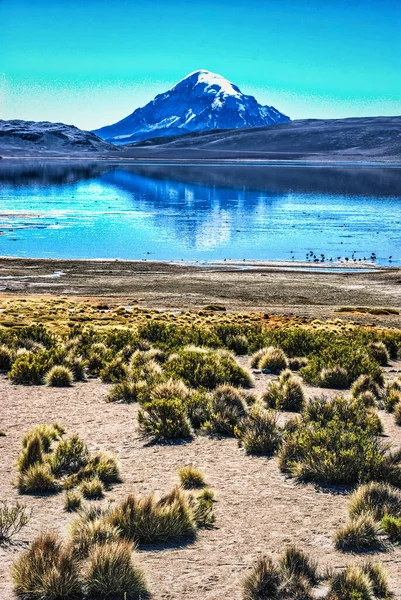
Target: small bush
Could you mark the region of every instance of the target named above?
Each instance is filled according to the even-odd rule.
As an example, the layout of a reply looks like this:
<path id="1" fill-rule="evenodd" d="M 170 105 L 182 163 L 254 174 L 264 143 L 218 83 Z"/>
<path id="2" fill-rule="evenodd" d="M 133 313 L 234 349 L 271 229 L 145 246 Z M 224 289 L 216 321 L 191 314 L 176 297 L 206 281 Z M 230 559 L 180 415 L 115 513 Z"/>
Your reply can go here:
<path id="1" fill-rule="evenodd" d="M 46 464 L 36 463 L 25 471 L 19 474 L 18 481 L 18 488 L 21 494 L 42 494 L 55 493 L 58 489 L 57 485 L 48 465 Z"/>
<path id="2" fill-rule="evenodd" d="M 114 483 L 119 483 L 122 481 L 118 464 L 115 457 L 111 454 L 107 452 L 100 452 L 89 458 L 86 468 L 98 477 L 103 484 L 107 486 Z"/>
<path id="3" fill-rule="evenodd" d="M 115 508 L 107 518 L 109 522 L 120 530 L 123 536 L 140 544 L 163 543 L 181 539 L 190 538 L 195 535 L 196 525 L 194 514 L 187 497 L 183 492 L 176 488 L 166 496 L 158 501 L 152 496 L 142 498 L 130 495 Z"/>
<path id="4" fill-rule="evenodd" d="M 75 435 L 70 438 L 61 440 L 50 457 L 50 463 L 52 471 L 55 475 L 66 475 L 78 472 L 83 467 L 87 465 L 89 458 L 89 453 L 86 444 L 80 439 L 78 435 Z"/>
<path id="5" fill-rule="evenodd" d="M 67 490 L 65 496 L 64 509 L 68 512 L 74 512 L 80 509 L 82 504 L 82 497 L 81 493 L 75 490 Z"/>
<path id="6" fill-rule="evenodd" d="M 255 564 L 242 582 L 242 600 L 279 600 L 279 587 L 281 580 L 280 572 L 269 557 L 261 557 Z"/>
<path id="7" fill-rule="evenodd" d="M 350 565 L 341 572 L 334 575 L 331 580 L 328 598 L 330 600 L 374 600 L 373 583 L 368 574 L 364 572 L 363 568 L 355 565 Z"/>
<path id="8" fill-rule="evenodd" d="M 288 360 L 284 352 L 279 348 L 269 347 L 265 349 L 260 358 L 257 365 L 259 369 L 264 370 L 268 370 L 274 374 L 279 374 L 284 370 L 288 368 Z"/>
<path id="9" fill-rule="evenodd" d="M 35 539 L 30 548 L 23 553 L 14 563 L 11 572 L 14 583 L 14 588 L 17 595 L 23 599 L 38 600 L 71 600 L 82 597 L 82 592 L 78 564 L 74 558 L 70 547 L 63 547 L 54 534 L 43 534 Z"/>
<path id="10" fill-rule="evenodd" d="M 20 530 L 29 522 L 31 514 L 27 509 L 27 507 L 23 504 L 18 503 L 11 505 L 6 501 L 0 501 L 0 544 L 4 542 L 10 541 L 13 536 L 19 533 Z"/>
<path id="11" fill-rule="evenodd" d="M 317 564 L 302 551 L 294 546 L 291 546 L 286 549 L 281 558 L 279 564 L 281 571 L 290 574 L 306 578 L 312 586 L 316 585 L 318 582 Z"/>
<path id="12" fill-rule="evenodd" d="M 142 600 L 148 596 L 147 588 L 144 576 L 142 572 L 134 563 L 132 557 L 132 548 L 130 543 L 126 541 L 111 542 L 107 546 L 103 545 L 96 545 L 90 551 L 84 577 L 86 592 L 89 598 L 112 598 L 124 600 Z"/>
<path id="13" fill-rule="evenodd" d="M 249 415 L 239 421 L 235 429 L 235 434 L 238 439 L 239 445 L 249 454 L 255 454 L 268 455 L 273 453 L 278 449 L 281 439 L 281 431 L 278 426 L 276 414 L 270 410 L 266 410 L 260 403 L 256 403 L 251 409 Z"/>
<path id="14" fill-rule="evenodd" d="M 398 486 L 401 481 L 401 471 L 398 465 L 398 457 L 388 453 L 389 448 L 376 437 L 381 430 L 382 426 L 377 414 L 368 409 L 357 399 L 350 401 L 340 397 L 331 401 L 323 400 L 315 400 L 309 403 L 302 414 L 301 418 L 291 423 L 291 428 L 287 427 L 279 456 L 281 469 L 301 479 L 334 484 L 352 484 L 374 480 L 388 482 Z M 342 425 L 347 422 L 347 429 Z"/>
<path id="15" fill-rule="evenodd" d="M 174 398 L 178 398 L 184 402 L 188 400 L 191 394 L 190 390 L 183 382 L 179 380 L 169 379 L 167 382 L 160 383 L 153 388 L 150 394 L 151 400 L 169 399 Z"/>
<path id="16" fill-rule="evenodd" d="M 12 383 L 20 385 L 39 385 L 43 384 L 45 374 L 53 364 L 47 351 L 41 351 L 36 353 L 30 352 L 26 352 L 16 358 L 9 373 L 9 377 Z"/>
<path id="17" fill-rule="evenodd" d="M 104 497 L 104 490 L 103 485 L 101 481 L 98 477 L 94 477 L 91 479 L 85 480 L 81 483 L 80 488 L 83 497 L 88 500 L 96 500 L 100 499 Z"/>
<path id="18" fill-rule="evenodd" d="M 86 372 L 87 363 L 82 357 L 78 356 L 79 357 L 73 357 L 69 360 L 66 361 L 66 366 L 71 372 L 73 376 L 74 381 L 85 381 L 87 377 Z"/>
<path id="19" fill-rule="evenodd" d="M 306 366 L 309 360 L 305 357 L 295 357 L 293 358 L 289 358 L 288 361 L 288 368 L 292 371 L 298 371 L 302 368 Z"/>
<path id="20" fill-rule="evenodd" d="M 181 484 L 184 489 L 192 489 L 201 488 L 205 486 L 204 476 L 201 471 L 194 467 L 190 466 L 186 466 L 179 469 L 178 474 Z"/>
<path id="21" fill-rule="evenodd" d="M 19 456 L 17 462 L 19 471 L 22 473 L 26 472 L 29 468 L 36 464 L 41 464 L 43 461 L 43 454 L 42 439 L 37 433 L 33 432 L 33 434 L 25 440 L 25 446 Z"/>
<path id="22" fill-rule="evenodd" d="M 180 379 L 187 385 L 194 388 L 202 387 L 208 389 L 213 389 L 220 385 L 227 383 L 234 386 L 245 387 L 251 387 L 252 381 L 248 373 L 238 365 L 232 355 L 226 351 L 216 351 L 194 347 L 189 347 L 181 350 L 170 358 L 165 364 L 165 368 L 167 375 L 176 379 Z"/>
<path id="23" fill-rule="evenodd" d="M 25 449 L 31 437 L 39 436 L 41 441 L 43 452 L 48 453 L 50 449 L 53 442 L 60 439 L 64 435 L 65 431 L 63 427 L 56 423 L 50 425 L 46 424 L 42 424 L 38 425 L 25 435 L 22 441 L 22 444 Z"/>
<path id="24" fill-rule="evenodd" d="M 11 350 L 6 346 L 1 344 L 0 349 L 0 372 L 7 372 L 11 369 L 13 361 L 13 354 Z"/>
<path id="25" fill-rule="evenodd" d="M 166 399 L 155 400 L 143 404 L 143 409 L 138 411 L 138 421 L 140 433 L 145 437 L 151 438 L 156 441 L 161 441 L 177 439 L 187 439 L 193 436 L 192 430 L 185 407 L 180 399 L 176 398 Z"/>
<path id="26" fill-rule="evenodd" d="M 106 383 L 113 383 L 120 382 L 125 379 L 128 375 L 128 368 L 124 361 L 123 357 L 118 357 L 113 360 L 104 366 L 99 375 L 102 381 Z"/>
<path id="27" fill-rule="evenodd" d="M 385 396 L 384 402 L 384 406 L 387 412 L 390 412 L 388 413 L 394 412 L 395 408 L 401 401 L 401 391 L 400 391 L 396 389 L 388 389 Z"/>
<path id="28" fill-rule="evenodd" d="M 381 526 L 383 531 L 388 535 L 389 539 L 393 542 L 397 542 L 397 543 L 401 541 L 401 518 L 399 515 L 398 517 L 391 515 L 385 514 L 381 521 Z"/>
<path id="29" fill-rule="evenodd" d="M 229 350 L 233 352 L 238 355 L 244 355 L 248 354 L 249 350 L 249 344 L 248 340 L 245 335 L 238 334 L 236 335 L 227 335 L 225 344 Z"/>
<path id="30" fill-rule="evenodd" d="M 302 384 L 300 379 L 292 374 L 289 370 L 284 370 L 276 382 L 271 382 L 266 392 L 262 397 L 262 400 L 268 408 L 293 412 L 301 412 L 305 404 L 305 395 Z"/>
<path id="31" fill-rule="evenodd" d="M 375 564 L 371 562 L 365 562 L 362 566 L 362 570 L 369 578 L 372 584 L 373 592 L 374 596 L 381 598 L 391 598 L 391 593 L 387 581 L 387 577 L 385 572 L 380 564 Z"/>
<path id="32" fill-rule="evenodd" d="M 209 418 L 202 428 L 205 433 L 233 436 L 235 427 L 238 423 L 240 419 L 244 417 L 247 413 L 247 405 L 241 391 L 230 385 L 222 385 L 215 390 L 212 396 L 210 404 Z"/>
<path id="33" fill-rule="evenodd" d="M 349 376 L 347 370 L 341 367 L 338 366 L 330 368 L 323 368 L 320 373 L 319 378 L 319 383 L 321 387 L 335 389 L 346 389 L 349 384 Z"/>
<path id="34" fill-rule="evenodd" d="M 385 514 L 396 515 L 401 514 L 401 492 L 396 488 L 384 483 L 371 482 L 365 485 L 360 486 L 357 490 L 352 493 L 348 506 L 348 511 L 351 518 L 355 518 L 365 514 L 370 514 L 376 520 L 380 520 Z"/>
<path id="35" fill-rule="evenodd" d="M 104 515 L 96 508 L 92 515 L 81 511 L 76 519 L 71 522 L 70 529 L 70 534 L 75 554 L 82 559 L 87 557 L 92 547 L 96 545 L 109 545 L 114 542 L 118 541 L 121 537 L 121 530 L 117 527 L 108 522 Z"/>
<path id="36" fill-rule="evenodd" d="M 214 494 L 212 490 L 206 488 L 202 491 L 192 503 L 192 508 L 194 516 L 195 521 L 198 528 L 204 528 L 208 529 L 212 528 L 215 522 L 214 507 Z"/>
<path id="37" fill-rule="evenodd" d="M 374 395 L 375 399 L 379 400 L 381 396 L 381 392 L 380 387 L 373 377 L 369 375 L 361 375 L 354 382 L 351 388 L 351 395 L 354 397 L 358 397 L 365 392 L 369 392 Z"/>
<path id="38" fill-rule="evenodd" d="M 382 366 L 386 366 L 390 360 L 390 356 L 386 346 L 383 342 L 373 342 L 368 345 L 371 354 L 376 361 Z"/>
<path id="39" fill-rule="evenodd" d="M 138 402 L 142 399 L 148 388 L 146 381 L 137 381 L 125 380 L 114 385 L 111 389 L 106 398 L 106 402 L 131 403 Z"/>
<path id="40" fill-rule="evenodd" d="M 380 527 L 371 515 L 367 514 L 363 514 L 337 530 L 334 539 L 336 548 L 345 552 L 358 552 L 384 550 L 386 546 L 381 536 Z"/>
<path id="41" fill-rule="evenodd" d="M 67 367 L 60 365 L 56 365 L 50 369 L 46 376 L 46 382 L 48 386 L 53 387 L 71 387 L 73 380 L 73 375 L 71 371 Z"/>

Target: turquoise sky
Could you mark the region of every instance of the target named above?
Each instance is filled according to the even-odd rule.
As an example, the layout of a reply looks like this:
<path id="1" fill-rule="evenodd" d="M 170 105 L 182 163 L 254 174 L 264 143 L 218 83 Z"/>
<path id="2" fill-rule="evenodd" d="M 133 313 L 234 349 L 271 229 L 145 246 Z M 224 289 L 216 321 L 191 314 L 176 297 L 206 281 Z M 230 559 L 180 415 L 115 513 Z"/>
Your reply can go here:
<path id="1" fill-rule="evenodd" d="M 0 118 L 60 121 L 88 129 L 112 123 L 127 115 L 194 70 L 207 69 L 221 74 L 237 84 L 244 92 L 254 94 L 260 102 L 273 105 L 293 118 L 336 117 L 401 114 L 401 0 L 205 0 L 201 1 L 145 0 L 0 0 Z"/>

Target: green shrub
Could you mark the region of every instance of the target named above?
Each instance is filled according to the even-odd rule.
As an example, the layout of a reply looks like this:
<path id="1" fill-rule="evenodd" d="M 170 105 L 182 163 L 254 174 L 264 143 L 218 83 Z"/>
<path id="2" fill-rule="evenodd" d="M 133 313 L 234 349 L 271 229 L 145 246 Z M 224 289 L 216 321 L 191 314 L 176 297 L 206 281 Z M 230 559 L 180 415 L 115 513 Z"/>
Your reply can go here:
<path id="1" fill-rule="evenodd" d="M 70 526 L 70 535 L 75 554 L 82 559 L 87 557 L 92 547 L 96 545 L 108 545 L 121 539 L 121 530 L 117 527 L 108 522 L 104 515 L 96 508 L 93 514 L 87 514 L 82 510 L 72 522 Z"/>
<path id="2" fill-rule="evenodd" d="M 71 371 L 67 367 L 60 365 L 54 365 L 47 374 L 45 379 L 48 386 L 55 387 L 71 387 L 73 380 L 73 375 Z"/>
<path id="3" fill-rule="evenodd" d="M 247 337 L 244 335 L 239 334 L 235 335 L 227 335 L 225 344 L 229 350 L 233 352 L 238 355 L 244 355 L 248 354 L 249 350 L 249 343 Z"/>
<path id="4" fill-rule="evenodd" d="M 10 541 L 15 535 L 19 533 L 22 528 L 26 526 L 30 519 L 31 513 L 24 504 L 16 503 L 11 505 L 6 501 L 0 501 L 0 545 L 4 542 Z"/>
<path id="5" fill-rule="evenodd" d="M 380 365 L 385 366 L 390 362 L 390 356 L 386 346 L 383 342 L 371 342 L 368 346 L 370 353 L 373 357 Z"/>
<path id="6" fill-rule="evenodd" d="M 379 400 L 381 396 L 381 392 L 380 387 L 376 381 L 371 376 L 367 375 L 361 375 L 353 384 L 351 388 L 351 395 L 354 397 L 359 397 L 364 393 L 369 392 L 374 395 L 375 399 Z"/>
<path id="7" fill-rule="evenodd" d="M 5 345 L 1 345 L 0 348 L 0 372 L 7 372 L 11 369 L 13 361 L 13 354 L 11 350 Z"/>
<path id="8" fill-rule="evenodd" d="M 364 571 L 362 567 L 354 565 L 349 565 L 342 571 L 334 575 L 330 582 L 330 587 L 328 597 L 329 600 L 374 600 L 373 583 L 368 574 Z"/>
<path id="9" fill-rule="evenodd" d="M 80 509 L 82 504 L 82 494 L 75 490 L 67 490 L 65 496 L 64 509 L 68 512 L 74 512 Z"/>
<path id="10" fill-rule="evenodd" d="M 41 464 L 43 461 L 43 449 L 41 437 L 37 433 L 33 432 L 25 441 L 25 446 L 19 456 L 17 462 L 19 471 L 22 473 L 26 472 L 30 467 L 38 463 Z"/>
<path id="11" fill-rule="evenodd" d="M 151 400 L 169 399 L 174 398 L 178 398 L 185 402 L 189 399 L 191 393 L 189 389 L 183 382 L 179 380 L 170 379 L 165 382 L 160 383 L 151 390 L 150 395 Z"/>
<path id="12" fill-rule="evenodd" d="M 107 546 L 103 545 L 96 545 L 90 551 L 84 577 L 86 592 L 89 598 L 112 598 L 124 600 L 142 600 L 148 596 L 147 588 L 144 576 L 142 572 L 133 562 L 131 544 L 126 541 L 111 542 Z"/>
<path id="13" fill-rule="evenodd" d="M 204 476 L 200 470 L 192 466 L 186 466 L 179 469 L 178 474 L 181 484 L 184 489 L 192 489 L 201 488 L 205 486 Z"/>
<path id="14" fill-rule="evenodd" d="M 355 518 L 365 514 L 371 514 L 375 520 L 381 520 L 386 513 L 395 516 L 401 514 L 401 492 L 396 488 L 384 483 L 373 482 L 366 484 L 358 487 L 351 495 L 348 505 L 348 511 L 351 518 Z"/>
<path id="15" fill-rule="evenodd" d="M 126 380 L 115 384 L 110 391 L 106 398 L 106 402 L 114 402 L 130 404 L 142 400 L 148 389 L 148 384 L 144 381 L 137 381 Z"/>
<path id="16" fill-rule="evenodd" d="M 298 371 L 307 365 L 308 361 L 309 360 L 305 357 L 294 357 L 288 359 L 288 368 L 292 371 Z"/>
<path id="17" fill-rule="evenodd" d="M 385 514 L 381 521 L 381 527 L 384 532 L 388 535 L 389 539 L 393 542 L 397 542 L 397 543 L 401 541 L 401 516 L 396 516 Z"/>
<path id="18" fill-rule="evenodd" d="M 215 351 L 208 349 L 190 347 L 179 350 L 177 354 L 171 356 L 169 360 L 165 365 L 166 374 L 176 379 L 180 379 L 186 384 L 194 388 L 202 387 L 208 389 L 213 389 L 225 383 L 240 387 L 251 387 L 252 381 L 248 373 L 238 365 L 233 357 L 227 351 Z"/>
<path id="19" fill-rule="evenodd" d="M 211 403 L 212 399 L 212 394 L 205 389 L 199 388 L 199 389 L 192 391 L 189 396 L 185 401 L 185 404 L 188 416 L 192 426 L 196 430 L 200 430 L 210 418 Z"/>
<path id="20" fill-rule="evenodd" d="M 202 528 L 209 529 L 213 527 L 215 522 L 214 507 L 214 494 L 212 490 L 206 488 L 192 501 L 191 506 L 196 524 L 198 528 Z"/>
<path id="21" fill-rule="evenodd" d="M 46 464 L 36 463 L 30 467 L 25 471 L 20 473 L 18 477 L 18 488 L 21 494 L 42 494 L 55 493 L 58 489 L 57 485 L 48 465 Z"/>
<path id="22" fill-rule="evenodd" d="M 362 403 L 356 399 L 350 401 L 341 397 L 330 401 L 322 399 L 312 401 L 306 408 L 300 419 L 291 423 L 291 428 L 286 429 L 279 456 L 281 469 L 301 479 L 334 484 L 352 484 L 374 480 L 385 481 L 398 485 L 401 481 L 401 473 L 398 463 L 398 457 L 388 453 L 389 447 L 383 444 L 377 437 L 382 425 L 376 414 L 369 409 L 365 409 Z M 347 422 L 347 429 L 342 425 Z"/>
<path id="23" fill-rule="evenodd" d="M 110 453 L 102 451 L 89 458 L 86 468 L 98 477 L 103 484 L 108 485 L 115 483 L 119 483 L 122 481 L 118 464 L 115 457 Z"/>
<path id="24" fill-rule="evenodd" d="M 35 353 L 31 352 L 27 352 L 21 355 L 16 358 L 9 373 L 9 378 L 14 384 L 23 385 L 39 385 L 43 384 L 45 373 L 53 366 L 51 358 L 46 350 Z"/>
<path id="25" fill-rule="evenodd" d="M 78 435 L 75 435 L 70 438 L 61 440 L 56 447 L 49 459 L 50 466 L 53 473 L 58 476 L 63 475 L 67 475 L 78 472 L 83 467 L 87 465 L 89 458 L 89 453 L 86 444 L 80 439 Z"/>
<path id="26" fill-rule="evenodd" d="M 319 377 L 319 381 L 320 387 L 326 388 L 337 389 L 346 389 L 349 384 L 349 376 L 348 372 L 344 368 L 337 366 L 330 368 L 323 368 L 320 372 Z"/>
<path id="27" fill-rule="evenodd" d="M 73 555 L 72 548 L 63 546 L 54 534 L 43 534 L 34 540 L 29 549 L 25 551 L 17 558 L 12 567 L 11 573 L 16 594 L 23 599 L 38 600 L 71 600 L 82 597 L 82 592 L 78 564 Z"/>
<path id="28" fill-rule="evenodd" d="M 48 453 L 50 449 L 53 442 L 58 440 L 64 435 L 65 431 L 63 427 L 56 423 L 50 425 L 46 424 L 42 424 L 38 425 L 25 435 L 22 441 L 23 448 L 26 447 L 31 437 L 35 436 L 39 436 L 41 442 L 42 448 L 45 453 Z"/>
<path id="29" fill-rule="evenodd" d="M 84 480 L 80 485 L 80 490 L 84 498 L 88 500 L 96 500 L 100 499 L 104 497 L 104 489 L 103 485 L 101 481 L 98 477 L 93 477 L 92 479 Z"/>
<path id="30" fill-rule="evenodd" d="M 363 571 L 369 578 L 372 584 L 373 592 L 374 596 L 378 598 L 385 598 L 387 599 L 391 597 L 391 593 L 387 581 L 387 577 L 385 572 L 380 564 L 375 564 L 371 562 L 365 562 L 362 566 Z"/>
<path id="31" fill-rule="evenodd" d="M 86 371 L 87 363 L 82 357 L 78 356 L 79 357 L 71 357 L 68 361 L 67 359 L 65 363 L 68 368 L 71 372 L 73 376 L 74 381 L 86 381 Z"/>
<path id="32" fill-rule="evenodd" d="M 281 582 L 280 572 L 269 557 L 263 557 L 258 560 L 244 579 L 242 583 L 242 600 L 279 600 L 279 586 Z"/>
<path id="33" fill-rule="evenodd" d="M 279 565 L 281 572 L 306 578 L 312 586 L 317 585 L 319 578 L 317 568 L 317 564 L 301 550 L 291 544 L 284 552 L 279 562 Z"/>
<path id="34" fill-rule="evenodd" d="M 193 433 L 184 403 L 179 398 L 172 398 L 170 399 L 156 399 L 150 402 L 144 403 L 142 409 L 139 410 L 137 418 L 141 435 L 152 439 L 156 441 L 163 441 L 177 439 L 186 439 L 192 437 Z"/>
<path id="35" fill-rule="evenodd" d="M 114 509 L 107 518 L 109 522 L 120 530 L 123 536 L 139 544 L 163 543 L 181 539 L 191 538 L 195 535 L 196 529 L 195 518 L 187 497 L 180 489 L 176 488 L 165 497 L 157 501 L 154 496 L 150 496 L 141 498 L 134 495 L 130 495 L 118 505 Z"/>
<path id="36" fill-rule="evenodd" d="M 401 391 L 392 388 L 387 390 L 385 395 L 384 404 L 385 410 L 390 413 L 393 412 L 397 404 L 401 403 Z"/>
<path id="37" fill-rule="evenodd" d="M 128 375 L 128 368 L 124 361 L 123 357 L 118 357 L 106 364 L 101 370 L 99 374 L 102 381 L 108 383 L 115 383 L 123 381 Z"/>
<path id="38" fill-rule="evenodd" d="M 259 360 L 257 365 L 262 371 L 267 370 L 274 374 L 279 374 L 284 370 L 288 368 L 288 360 L 284 352 L 279 348 L 269 347 L 265 348 Z"/>
<path id="39" fill-rule="evenodd" d="M 339 529 L 338 529 L 334 537 L 335 545 L 337 549 L 346 552 L 359 552 L 385 550 L 386 546 L 381 536 L 381 532 L 380 527 L 373 517 L 368 514 L 363 514 Z"/>
<path id="40" fill-rule="evenodd" d="M 251 409 L 249 415 L 239 421 L 235 429 L 235 434 L 238 439 L 239 445 L 244 448 L 247 454 L 255 454 L 268 455 L 273 453 L 278 449 L 281 439 L 281 431 L 277 423 L 277 416 L 273 411 L 265 409 L 260 403 L 256 403 Z"/>
<path id="41" fill-rule="evenodd" d="M 294 376 L 289 370 L 284 370 L 276 382 L 272 382 L 265 393 L 262 397 L 262 400 L 268 408 L 293 412 L 301 412 L 305 404 L 305 395 L 301 381 L 298 377 Z"/>
<path id="42" fill-rule="evenodd" d="M 235 428 L 241 418 L 247 414 L 247 406 L 241 391 L 230 385 L 224 385 L 217 387 L 211 398 L 209 416 L 208 421 L 204 423 L 202 430 L 206 433 L 233 436 Z"/>

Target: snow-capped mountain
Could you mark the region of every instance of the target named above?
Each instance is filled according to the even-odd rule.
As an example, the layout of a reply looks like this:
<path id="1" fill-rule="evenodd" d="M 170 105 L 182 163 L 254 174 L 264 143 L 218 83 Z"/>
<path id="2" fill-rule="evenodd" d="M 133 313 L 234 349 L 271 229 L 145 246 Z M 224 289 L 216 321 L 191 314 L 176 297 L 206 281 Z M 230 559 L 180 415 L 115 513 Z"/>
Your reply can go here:
<path id="1" fill-rule="evenodd" d="M 290 119 L 273 107 L 260 105 L 253 96 L 243 94 L 238 87 L 223 77 L 205 70 L 199 70 L 187 76 L 166 92 L 157 96 L 144 107 L 136 109 L 132 114 L 115 124 L 103 127 L 94 131 L 97 135 L 110 142 L 117 144 L 123 144 L 155 137 L 179 135 L 192 132 L 216 129 L 227 129 L 265 126 L 290 121 Z"/>

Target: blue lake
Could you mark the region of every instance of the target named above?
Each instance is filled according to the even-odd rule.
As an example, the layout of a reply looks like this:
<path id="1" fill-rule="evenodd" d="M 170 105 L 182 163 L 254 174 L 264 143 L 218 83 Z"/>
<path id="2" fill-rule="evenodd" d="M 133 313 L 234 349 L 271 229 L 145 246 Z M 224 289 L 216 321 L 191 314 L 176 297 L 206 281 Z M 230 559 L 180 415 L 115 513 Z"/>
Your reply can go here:
<path id="1" fill-rule="evenodd" d="M 201 261 L 236 260 L 314 260 L 313 255 L 327 263 L 330 259 L 368 260 L 375 253 L 377 264 L 401 266 L 401 167 L 324 166 L 314 167 L 297 166 L 220 164 L 188 165 L 94 162 L 53 162 L 1 160 L 0 165 L 0 256 L 59 258 L 104 258 Z"/>

